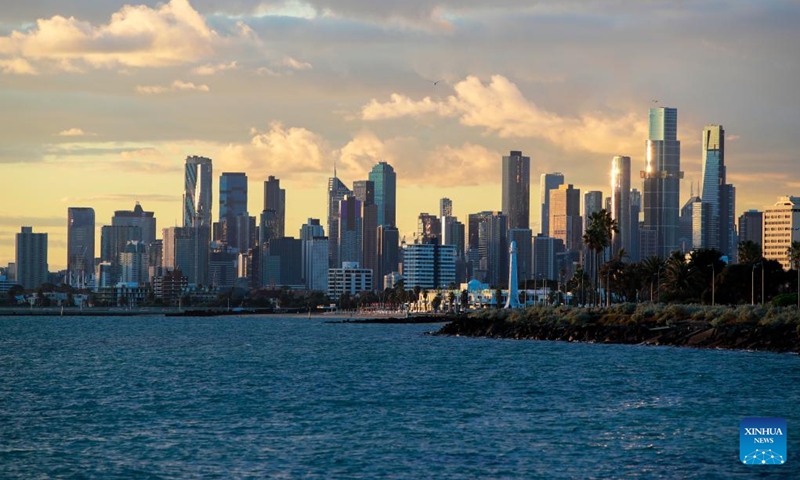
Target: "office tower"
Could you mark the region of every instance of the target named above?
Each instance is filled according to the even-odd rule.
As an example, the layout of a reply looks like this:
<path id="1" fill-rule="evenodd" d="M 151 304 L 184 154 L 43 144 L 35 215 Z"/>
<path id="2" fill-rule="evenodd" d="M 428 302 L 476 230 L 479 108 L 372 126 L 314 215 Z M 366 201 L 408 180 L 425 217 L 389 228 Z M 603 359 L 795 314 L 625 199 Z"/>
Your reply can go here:
<path id="1" fill-rule="evenodd" d="M 583 222 L 580 212 L 580 190 L 574 188 L 572 184 L 564 185 L 562 184 L 556 189 L 550 191 L 550 203 L 549 207 L 550 215 L 550 225 L 551 237 L 560 239 L 564 242 L 565 246 L 568 251 L 579 251 L 582 246 Z"/>
<path id="2" fill-rule="evenodd" d="M 266 254 L 262 260 L 262 285 L 272 288 L 284 286 L 299 287 L 303 285 L 302 273 L 302 269 L 297 267 L 301 265 L 302 251 L 302 241 L 291 237 L 273 238 L 269 243 L 267 247 Z"/>
<path id="3" fill-rule="evenodd" d="M 183 199 L 184 211 L 183 227 L 200 227 L 211 228 L 212 210 L 212 159 L 198 156 L 188 156 L 185 161 L 185 185 Z"/>
<path id="4" fill-rule="evenodd" d="M 141 241 L 143 235 L 141 226 L 128 225 L 116 226 L 101 226 L 101 245 L 100 260 L 108 264 L 106 268 L 107 272 L 107 281 L 113 285 L 117 283 L 122 275 L 120 254 L 124 253 L 129 242 L 134 241 Z M 146 243 L 142 241 L 143 246 Z"/>
<path id="5" fill-rule="evenodd" d="M 656 245 L 655 254 L 666 259 L 672 251 L 678 250 L 679 208 L 680 181 L 683 176 L 680 166 L 680 143 L 677 139 L 677 109 L 661 107 L 649 109 L 649 137 L 646 143 L 646 161 L 645 170 L 641 172 L 643 180 L 644 228 L 655 232 Z"/>
<path id="6" fill-rule="evenodd" d="M 613 234 L 612 243 L 612 254 L 616 254 L 622 249 L 630 255 L 631 245 L 630 231 L 631 217 L 630 195 L 631 179 L 631 161 L 630 157 L 624 156 L 615 156 L 612 161 L 611 174 L 611 215 L 617 222 L 618 231 Z"/>
<path id="7" fill-rule="evenodd" d="M 378 261 L 378 269 L 375 273 L 374 279 L 382 280 L 385 276 L 398 271 L 399 257 L 399 247 L 400 241 L 399 230 L 393 226 L 378 226 L 377 231 Z M 375 284 L 382 284 L 382 281 Z"/>
<path id="8" fill-rule="evenodd" d="M 341 263 L 339 256 L 338 234 L 339 230 L 339 211 L 340 201 L 344 199 L 347 195 L 354 193 L 346 187 L 338 178 L 334 169 L 334 177 L 328 179 L 328 206 L 327 229 L 329 236 L 329 268 L 339 267 Z"/>
<path id="9" fill-rule="evenodd" d="M 678 241 L 681 252 L 687 253 L 694 248 L 695 238 L 695 204 L 701 203 L 700 197 L 692 194 L 689 199 L 685 202 L 680 211 Z M 703 210 L 698 210 L 698 218 Z M 700 232 L 698 225 L 697 233 L 699 236 Z M 699 242 L 697 248 L 701 247 Z"/>
<path id="10" fill-rule="evenodd" d="M 362 245 L 363 223 L 361 215 L 362 211 L 362 205 L 360 201 L 352 195 L 348 195 L 344 199 L 340 201 L 338 241 L 340 262 L 361 263 L 361 251 Z"/>
<path id="11" fill-rule="evenodd" d="M 603 195 L 601 191 L 588 191 L 584 196 L 584 206 L 583 210 L 584 226 L 584 230 L 588 229 L 590 218 L 592 214 L 598 212 L 603 209 Z"/>
<path id="12" fill-rule="evenodd" d="M 641 260 L 640 249 L 640 237 L 639 233 L 641 205 L 642 198 L 641 193 L 636 189 L 632 189 L 630 193 L 630 248 L 629 257 L 632 262 L 638 262 Z"/>
<path id="13" fill-rule="evenodd" d="M 281 238 L 285 236 L 285 189 L 280 188 L 280 180 L 273 176 L 269 176 L 264 183 L 264 206 L 263 211 L 268 212 L 274 212 L 274 218 L 276 222 L 274 233 L 276 236 L 271 238 Z"/>
<path id="14" fill-rule="evenodd" d="M 213 242 L 210 249 L 209 264 L 209 284 L 214 288 L 220 288 L 224 289 L 233 288 L 236 284 L 238 276 L 238 260 L 239 254 L 237 249 L 224 243 Z"/>
<path id="15" fill-rule="evenodd" d="M 478 225 L 478 248 L 480 255 L 479 265 L 481 270 L 486 272 L 485 276 L 486 282 L 495 287 L 503 286 L 507 282 L 508 240 L 508 219 L 506 215 L 500 212 L 490 212 L 489 216 L 485 214 Z"/>
<path id="16" fill-rule="evenodd" d="M 367 180 L 354 181 L 353 194 L 362 204 L 362 220 L 363 224 L 361 252 L 361 267 L 374 270 L 373 272 L 377 271 L 378 254 L 377 239 L 377 224 L 378 207 L 375 203 L 374 182 Z"/>
<path id="17" fill-rule="evenodd" d="M 442 233 L 442 227 L 440 218 L 434 215 L 426 213 L 419 213 L 418 220 L 417 239 L 418 243 L 425 243 L 436 242 L 441 243 L 440 241 Z"/>
<path id="18" fill-rule="evenodd" d="M 704 128 L 702 140 L 702 158 L 703 164 L 701 197 L 703 204 L 707 205 L 700 228 L 704 231 L 694 237 L 703 238 L 704 242 L 694 248 L 714 248 L 719 250 L 725 255 L 731 256 L 735 253 L 737 240 L 734 235 L 735 201 L 735 188 L 727 183 L 724 149 L 725 132 L 721 125 L 709 125 Z"/>
<path id="19" fill-rule="evenodd" d="M 245 173 L 237 172 L 223 172 L 219 180 L 219 191 L 220 196 L 219 221 L 221 229 L 221 234 L 217 240 L 221 240 L 231 247 L 235 248 L 239 251 L 245 251 L 249 246 L 249 232 L 248 193 L 248 180 Z"/>
<path id="20" fill-rule="evenodd" d="M 166 271 L 179 270 L 187 277 L 190 284 L 199 285 L 206 285 L 208 281 L 209 251 L 210 241 L 208 228 L 174 227 L 164 228 L 162 233 L 163 243 L 163 266 Z"/>
<path id="21" fill-rule="evenodd" d="M 525 281 L 532 277 L 532 229 L 510 229 L 508 241 L 516 243 L 517 277 L 519 281 Z"/>
<path id="22" fill-rule="evenodd" d="M 466 258 L 472 272 L 472 277 L 482 282 L 486 282 L 486 276 L 485 261 L 483 267 L 480 260 L 486 256 L 485 247 L 482 251 L 480 242 L 481 234 L 481 226 L 487 217 L 494 213 L 490 211 L 485 211 L 468 215 L 468 232 Z"/>
<path id="23" fill-rule="evenodd" d="M 301 226 L 299 236 L 302 243 L 301 269 L 302 273 L 302 279 L 306 289 L 310 290 L 327 291 L 328 255 L 328 239 L 325 235 L 319 219 L 309 218 L 306 224 Z M 324 247 L 324 257 L 320 258 L 321 251 Z"/>
<path id="24" fill-rule="evenodd" d="M 15 254 L 16 282 L 28 290 L 36 289 L 48 281 L 48 260 L 47 256 L 48 248 L 48 240 L 47 233 L 33 233 L 32 227 L 23 226 L 20 233 L 16 233 L 16 249 Z"/>
<path id="25" fill-rule="evenodd" d="M 142 207 L 139 202 L 136 202 L 134 209 L 130 211 L 122 210 L 115 211 L 112 220 L 112 226 L 117 227 L 130 226 L 139 227 L 141 237 L 134 239 L 143 241 L 148 245 L 152 244 L 156 238 L 156 219 L 153 212 L 145 211 Z"/>
<path id="26" fill-rule="evenodd" d="M 518 228 L 527 229 L 530 225 L 530 158 L 522 155 L 522 151 L 511 151 L 509 155 L 502 157 L 502 211 L 508 218 L 508 229 L 514 229 Z"/>
<path id="27" fill-rule="evenodd" d="M 456 217 L 448 216 L 444 216 L 442 224 L 442 244 L 451 245 L 456 246 L 456 252 L 459 257 L 463 257 L 465 254 L 465 225 L 458 221 Z"/>
<path id="28" fill-rule="evenodd" d="M 95 213 L 92 208 L 78 207 L 69 207 L 68 212 L 68 232 L 67 248 L 68 252 L 67 265 L 67 281 L 69 285 L 82 287 L 86 285 L 94 273 L 95 245 Z"/>
<path id="29" fill-rule="evenodd" d="M 312 238 L 324 237 L 324 228 L 320 225 L 320 219 L 308 218 L 307 223 L 301 226 L 299 233 L 299 238 L 304 241 L 314 239 Z"/>
<path id="30" fill-rule="evenodd" d="M 550 234 L 550 212 L 549 208 L 550 202 L 550 191 L 555 189 L 564 184 L 564 177 L 562 173 L 557 172 L 553 173 L 542 174 L 540 178 L 540 193 L 541 215 L 541 234 L 548 237 Z"/>
<path id="31" fill-rule="evenodd" d="M 787 252 L 793 241 L 800 241 L 800 197 L 783 196 L 772 206 L 766 207 L 763 214 L 763 223 L 762 254 L 768 260 L 778 260 L 786 271 L 791 268 L 789 257 Z"/>
<path id="32" fill-rule="evenodd" d="M 351 297 L 357 295 L 358 293 L 372 291 L 373 287 L 373 272 L 369 269 L 360 268 L 357 263 L 349 262 L 343 262 L 342 267 L 329 269 L 328 291 L 328 295 L 332 300 L 337 300 L 342 296 L 346 294 Z"/>
<path id="33" fill-rule="evenodd" d="M 445 197 L 440 199 L 440 208 L 439 217 L 449 217 L 453 215 L 452 204 L 452 200 Z"/>
<path id="34" fill-rule="evenodd" d="M 123 251 L 119 256 L 119 262 L 121 273 L 120 281 L 127 284 L 134 284 L 142 286 L 149 283 L 148 264 L 149 264 L 146 245 L 141 241 L 134 240 L 128 241 Z"/>
<path id="35" fill-rule="evenodd" d="M 380 162 L 374 166 L 368 176 L 369 180 L 373 182 L 374 186 L 375 203 L 378 208 L 377 221 L 377 225 L 396 226 L 396 174 L 392 166 L 385 162 Z"/>
<path id="36" fill-rule="evenodd" d="M 762 241 L 763 212 L 756 210 L 748 210 L 739 217 L 738 224 L 738 242 L 741 243 L 747 241 L 751 241 L 760 245 Z"/>
<path id="37" fill-rule="evenodd" d="M 536 280 L 557 280 L 559 270 L 556 260 L 559 254 L 565 251 L 564 242 L 560 239 L 540 235 L 533 238 L 533 278 Z"/>
<path id="38" fill-rule="evenodd" d="M 456 282 L 456 254 L 455 247 L 451 245 L 443 245 L 431 243 L 423 243 L 419 244 L 406 244 L 403 248 L 403 272 L 405 289 L 412 289 L 418 286 L 422 289 L 429 289 L 446 288 Z"/>

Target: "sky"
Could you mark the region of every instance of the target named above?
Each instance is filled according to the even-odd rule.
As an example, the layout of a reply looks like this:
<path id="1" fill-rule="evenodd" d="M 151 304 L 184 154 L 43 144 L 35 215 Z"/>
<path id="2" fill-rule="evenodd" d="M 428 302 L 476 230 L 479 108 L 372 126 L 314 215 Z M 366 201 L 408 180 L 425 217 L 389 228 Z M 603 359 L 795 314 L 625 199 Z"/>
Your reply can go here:
<path id="1" fill-rule="evenodd" d="M 642 188 L 637 173 L 643 168 L 648 109 L 655 106 L 677 107 L 683 171 L 682 203 L 701 177 L 701 134 L 704 124 L 725 126 L 728 181 L 737 187 L 737 213 L 773 204 L 779 195 L 800 195 L 800 163 L 794 141 L 800 130 L 800 53 L 800 2 L 769 0 L 662 1 L 656 0 L 425 1 L 325 0 L 290 1 L 230 0 L 72 0 L 0 1 L 0 266 L 14 260 L 14 235 L 24 225 L 49 234 L 49 267 L 54 272 L 66 266 L 66 213 L 71 205 L 96 209 L 98 256 L 100 226 L 110 224 L 114 210 L 131 210 L 137 201 L 156 214 L 159 229 L 180 223 L 184 160 L 188 154 L 211 157 L 215 173 L 213 217 L 218 215 L 218 174 L 243 170 L 248 174 L 251 216 L 262 210 L 264 180 L 274 174 L 287 192 L 287 235 L 294 235 L 308 217 L 326 220 L 326 186 L 335 166 L 345 184 L 364 178 L 375 163 L 388 160 L 398 174 L 398 228 L 411 241 L 419 212 L 437 213 L 439 197 L 451 197 L 455 216 L 501 208 L 501 157 L 516 149 L 531 157 L 531 223 L 535 233 L 539 227 L 539 175 L 559 171 L 579 189 L 609 191 L 611 158 L 618 154 L 632 157 L 633 187 Z"/>

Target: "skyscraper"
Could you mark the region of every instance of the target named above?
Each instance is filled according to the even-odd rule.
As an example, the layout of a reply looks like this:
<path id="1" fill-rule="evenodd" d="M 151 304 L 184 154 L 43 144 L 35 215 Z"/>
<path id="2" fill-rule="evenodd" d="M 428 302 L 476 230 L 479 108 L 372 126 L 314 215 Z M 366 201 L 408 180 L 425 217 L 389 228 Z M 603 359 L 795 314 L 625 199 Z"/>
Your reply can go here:
<path id="1" fill-rule="evenodd" d="M 448 217 L 452 216 L 452 200 L 445 197 L 440 199 L 440 210 L 439 217 Z"/>
<path id="2" fill-rule="evenodd" d="M 735 194 L 732 186 L 727 184 L 726 177 L 726 168 L 724 160 L 724 145 L 725 135 L 724 128 L 720 125 L 709 125 L 704 128 L 702 140 L 702 158 L 703 164 L 701 193 L 700 197 L 704 207 L 701 225 L 702 235 L 695 235 L 702 237 L 705 242 L 701 245 L 695 245 L 695 248 L 716 248 L 726 255 L 734 253 L 736 241 L 733 237 L 734 231 L 734 217 Z"/>
<path id="3" fill-rule="evenodd" d="M 183 226 L 188 227 L 211 227 L 212 198 L 212 159 L 198 156 L 188 156 L 185 161 L 185 184 L 183 200 L 184 208 Z"/>
<path id="4" fill-rule="evenodd" d="M 122 210 L 115 211 L 112 220 L 112 226 L 133 226 L 141 228 L 141 238 L 136 238 L 136 240 L 141 240 L 147 245 L 151 244 L 155 241 L 157 224 L 154 212 L 145 211 L 138 201 L 136 203 L 134 209 L 130 211 Z"/>
<path id="5" fill-rule="evenodd" d="M 763 212 L 756 210 L 748 210 L 739 217 L 738 226 L 738 242 L 752 241 L 757 244 L 761 244 L 762 240 Z"/>
<path id="6" fill-rule="evenodd" d="M 95 244 L 95 213 L 93 208 L 83 207 L 69 207 L 68 212 L 68 235 L 67 282 L 73 286 L 84 286 L 94 274 Z"/>
<path id="7" fill-rule="evenodd" d="M 679 249 L 678 240 L 680 180 L 683 176 L 680 166 L 680 143 L 677 139 L 677 110 L 673 108 L 660 107 L 649 109 L 649 137 L 646 143 L 646 161 L 645 170 L 640 173 L 643 179 L 644 229 L 655 232 L 655 254 L 666 259 L 672 251 Z"/>
<path id="8" fill-rule="evenodd" d="M 550 191 L 564 184 L 564 177 L 562 173 L 557 172 L 551 173 L 542 174 L 540 178 L 540 193 L 541 215 L 541 234 L 544 236 L 550 236 L 550 212 L 549 208 L 550 202 Z"/>
<path id="9" fill-rule="evenodd" d="M 327 229 L 329 237 L 329 268 L 337 268 L 342 265 L 339 256 L 339 245 L 338 241 L 339 223 L 339 212 L 340 201 L 344 199 L 347 195 L 354 193 L 343 184 L 338 178 L 334 169 L 334 177 L 329 178 L 328 183 L 328 206 Z"/>
<path id="10" fill-rule="evenodd" d="M 528 229 L 530 224 L 530 158 L 522 155 L 522 151 L 511 151 L 509 155 L 502 157 L 502 211 L 508 218 L 508 229 Z"/>
<path id="11" fill-rule="evenodd" d="M 377 240 L 377 222 L 378 208 L 374 200 L 374 182 L 367 180 L 354 181 L 353 188 L 354 196 L 361 202 L 362 208 L 362 233 L 361 256 L 361 267 L 373 270 L 373 274 L 377 272 L 378 253 Z"/>
<path id="12" fill-rule="evenodd" d="M 377 226 L 381 225 L 396 226 L 396 174 L 392 166 L 385 162 L 380 162 L 374 166 L 370 173 L 368 179 L 374 183 L 375 203 L 378 207 Z"/>
<path id="13" fill-rule="evenodd" d="M 791 264 L 787 252 L 792 243 L 800 240 L 800 197 L 783 196 L 772 206 L 765 207 L 763 215 L 763 226 L 762 253 L 765 259 L 779 261 L 785 270 L 791 269 Z"/>
<path id="14" fill-rule="evenodd" d="M 30 290 L 35 289 L 47 282 L 48 276 L 48 260 L 47 256 L 48 246 L 48 238 L 47 233 L 33 233 L 32 227 L 27 227 L 23 226 L 20 233 L 16 233 L 16 249 L 15 254 L 16 282 L 25 288 Z"/>
<path id="15" fill-rule="evenodd" d="M 580 212 L 580 190 L 574 188 L 572 184 L 561 185 L 556 189 L 550 191 L 550 223 L 551 237 L 561 239 L 564 243 L 567 250 L 572 251 L 579 251 L 582 245 L 583 225 L 583 221 Z"/>
<path id="16" fill-rule="evenodd" d="M 361 214 L 362 212 L 362 205 L 360 201 L 353 196 L 349 195 L 340 201 L 338 242 L 339 250 L 339 257 L 341 262 L 361 263 L 362 259 L 361 257 L 363 226 Z"/>
<path id="17" fill-rule="evenodd" d="M 277 230 L 275 231 L 277 238 L 281 238 L 285 236 L 285 189 L 280 188 L 280 180 L 273 176 L 269 176 L 264 183 L 264 211 L 271 211 L 275 213 L 277 224 Z"/>
<path id="18" fill-rule="evenodd" d="M 614 233 L 612 242 L 612 254 L 615 254 L 622 249 L 629 255 L 631 250 L 631 206 L 630 201 L 631 191 L 630 187 L 631 179 L 631 161 L 630 157 L 624 156 L 615 156 L 612 161 L 611 176 L 611 215 L 617 222 L 618 231 Z"/>
<path id="19" fill-rule="evenodd" d="M 240 248 L 250 243 L 240 237 L 249 234 L 241 227 L 249 224 L 239 217 L 246 217 L 249 221 L 248 206 L 248 182 L 246 173 L 236 172 L 225 172 L 220 176 L 219 183 L 220 196 L 219 201 L 219 220 L 222 231 L 222 241 L 241 252 L 247 250 Z"/>
<path id="20" fill-rule="evenodd" d="M 603 209 L 603 193 L 600 191 L 590 191 L 584 194 L 584 206 L 583 210 L 584 224 L 584 230 L 588 229 L 590 218 L 592 214 Z"/>
<path id="21" fill-rule="evenodd" d="M 486 282 L 493 286 L 503 286 L 507 281 L 508 263 L 508 217 L 501 212 L 491 212 L 490 214 L 482 217 L 478 228 L 479 236 L 480 268 L 486 271 Z"/>
<path id="22" fill-rule="evenodd" d="M 430 243 L 434 241 L 441 244 L 442 228 L 441 218 L 427 213 L 420 213 L 418 217 L 418 221 L 417 238 L 419 243 Z"/>

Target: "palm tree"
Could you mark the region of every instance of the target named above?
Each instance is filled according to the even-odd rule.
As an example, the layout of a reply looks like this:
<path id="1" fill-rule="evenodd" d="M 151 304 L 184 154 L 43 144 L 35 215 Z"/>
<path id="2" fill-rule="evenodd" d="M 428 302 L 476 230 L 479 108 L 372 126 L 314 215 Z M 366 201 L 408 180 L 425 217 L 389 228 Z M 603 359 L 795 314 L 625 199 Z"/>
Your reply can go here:
<path id="1" fill-rule="evenodd" d="M 747 240 L 738 244 L 738 257 L 739 263 L 746 264 L 753 264 L 759 261 L 762 256 L 762 250 L 760 245 L 751 240 Z"/>
<path id="2" fill-rule="evenodd" d="M 793 241 L 787 251 L 788 256 L 791 263 L 798 273 L 798 285 L 797 302 L 798 308 L 800 311 L 800 241 Z"/>
<path id="3" fill-rule="evenodd" d="M 593 252 L 595 267 L 595 279 L 594 284 L 596 289 L 598 284 L 599 260 L 600 253 L 604 251 L 609 244 L 614 233 L 618 231 L 618 225 L 616 220 L 612 218 L 610 212 L 604 209 L 593 213 L 589 216 L 589 224 L 585 233 L 583 236 L 583 240 L 589 250 Z"/>
<path id="4" fill-rule="evenodd" d="M 661 257 L 655 256 L 650 256 L 642 261 L 641 263 L 643 270 L 643 277 L 649 280 L 650 288 L 650 300 L 653 301 L 653 291 L 655 285 L 660 285 L 662 276 L 662 272 L 665 268 L 665 262 Z M 657 296 L 655 300 L 658 300 Z M 658 288 L 660 294 L 660 287 L 659 289 Z"/>

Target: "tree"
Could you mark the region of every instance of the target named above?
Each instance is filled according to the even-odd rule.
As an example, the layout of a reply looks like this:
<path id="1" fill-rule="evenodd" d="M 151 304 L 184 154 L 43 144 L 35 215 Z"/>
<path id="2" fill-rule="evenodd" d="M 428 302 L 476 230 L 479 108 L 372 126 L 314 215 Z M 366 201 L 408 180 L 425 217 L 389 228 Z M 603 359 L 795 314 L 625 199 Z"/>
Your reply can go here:
<path id="1" fill-rule="evenodd" d="M 641 262 L 642 269 L 641 273 L 644 281 L 648 283 L 650 287 L 650 300 L 659 301 L 660 285 L 663 273 L 665 269 L 665 262 L 661 257 L 655 256 L 650 256 Z M 656 290 L 656 294 L 654 297 L 654 290 Z"/>
<path id="2" fill-rule="evenodd" d="M 759 261 L 762 257 L 762 250 L 760 245 L 751 240 L 747 240 L 739 243 L 737 250 L 739 263 L 746 264 L 753 264 Z"/>
<path id="3" fill-rule="evenodd" d="M 589 216 L 589 224 L 586 231 L 583 236 L 583 240 L 585 244 L 593 254 L 594 260 L 594 270 L 595 278 L 594 280 L 595 292 L 598 285 L 598 275 L 600 267 L 600 255 L 609 245 L 614 233 L 618 231 L 618 224 L 616 220 L 612 218 L 610 212 L 604 209 L 593 213 Z"/>
<path id="4" fill-rule="evenodd" d="M 793 241 L 790 246 L 787 250 L 787 254 L 789 258 L 791 264 L 797 272 L 797 301 L 798 309 L 800 309 L 800 241 Z"/>

